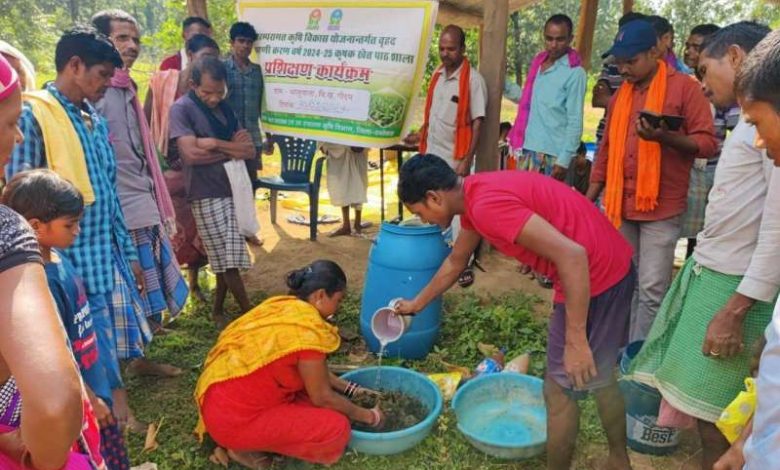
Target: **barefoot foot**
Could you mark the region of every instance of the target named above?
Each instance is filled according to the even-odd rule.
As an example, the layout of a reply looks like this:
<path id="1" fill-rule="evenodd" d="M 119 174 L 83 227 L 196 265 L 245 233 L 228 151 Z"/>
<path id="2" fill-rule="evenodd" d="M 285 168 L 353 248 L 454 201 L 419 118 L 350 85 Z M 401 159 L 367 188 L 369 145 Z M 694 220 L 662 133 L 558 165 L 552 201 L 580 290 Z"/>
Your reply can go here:
<path id="1" fill-rule="evenodd" d="M 179 368 L 169 364 L 165 364 L 154 362 L 146 358 L 140 358 L 132 361 L 127 368 L 127 372 L 132 375 L 141 376 L 145 376 L 164 377 L 169 378 L 178 376 L 182 374 L 182 370 Z"/>
<path id="2" fill-rule="evenodd" d="M 230 459 L 243 466 L 250 469 L 257 470 L 266 469 L 271 467 L 273 463 L 272 457 L 268 454 L 260 452 L 239 452 L 228 449 L 227 453 Z"/>
<path id="3" fill-rule="evenodd" d="M 256 236 L 246 237 L 246 241 L 251 245 L 258 247 L 260 247 L 264 244 L 264 240 L 255 235 Z"/>
<path id="4" fill-rule="evenodd" d="M 350 227 L 348 226 L 342 226 L 342 227 L 329 233 L 328 236 L 330 237 L 334 237 L 345 236 L 350 235 L 351 231 Z"/>

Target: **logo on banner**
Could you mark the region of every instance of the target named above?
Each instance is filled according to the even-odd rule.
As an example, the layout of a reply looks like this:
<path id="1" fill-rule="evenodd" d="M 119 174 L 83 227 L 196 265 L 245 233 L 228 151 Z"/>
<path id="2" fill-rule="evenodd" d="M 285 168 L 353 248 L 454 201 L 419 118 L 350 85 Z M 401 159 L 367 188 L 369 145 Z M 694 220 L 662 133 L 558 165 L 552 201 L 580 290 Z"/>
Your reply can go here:
<path id="1" fill-rule="evenodd" d="M 330 17 L 330 21 L 329 23 L 328 30 L 332 31 L 336 31 L 340 30 L 340 25 L 343 18 L 343 12 L 341 9 L 337 9 L 332 12 Z"/>
<path id="2" fill-rule="evenodd" d="M 309 16 L 308 24 L 306 30 L 319 30 L 319 23 L 322 17 L 322 13 L 320 9 L 314 9 Z"/>

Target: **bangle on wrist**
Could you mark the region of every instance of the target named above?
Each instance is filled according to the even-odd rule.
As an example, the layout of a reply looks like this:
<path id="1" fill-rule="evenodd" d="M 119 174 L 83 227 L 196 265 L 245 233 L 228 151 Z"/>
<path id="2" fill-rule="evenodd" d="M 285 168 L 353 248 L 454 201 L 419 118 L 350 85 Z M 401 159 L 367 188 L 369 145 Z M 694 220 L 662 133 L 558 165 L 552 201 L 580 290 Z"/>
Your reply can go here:
<path id="1" fill-rule="evenodd" d="M 349 381 L 348 381 L 345 389 L 343 393 L 345 396 L 351 399 L 355 394 L 355 393 L 359 387 L 357 383 Z"/>
<path id="2" fill-rule="evenodd" d="M 372 408 L 368 411 L 370 411 L 372 415 L 372 423 L 369 425 L 372 427 L 376 427 L 380 424 L 381 420 L 381 416 L 379 412 L 376 408 Z"/>

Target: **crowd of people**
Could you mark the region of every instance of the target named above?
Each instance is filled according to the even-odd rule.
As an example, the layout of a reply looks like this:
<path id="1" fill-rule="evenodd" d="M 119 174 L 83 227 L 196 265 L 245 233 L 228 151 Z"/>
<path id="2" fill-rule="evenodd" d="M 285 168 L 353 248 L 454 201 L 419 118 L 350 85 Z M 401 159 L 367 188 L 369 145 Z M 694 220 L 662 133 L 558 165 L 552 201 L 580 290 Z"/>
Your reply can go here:
<path id="1" fill-rule="evenodd" d="M 778 33 L 759 23 L 744 20 L 721 28 L 714 25 L 696 26 L 686 41 L 685 64 L 673 54 L 674 31 L 664 18 L 631 13 L 624 16 L 593 92 L 593 106 L 606 109 L 586 190 L 574 186 L 567 177 L 581 134 L 583 88 L 577 53 L 571 48 L 572 24 L 565 16 L 553 15 L 544 26 L 545 50 L 533 59 L 520 97 L 517 117 L 507 136 L 508 157 L 518 171 L 470 175 L 447 156 L 421 152 L 402 167 L 398 189 L 400 199 L 422 219 L 443 226 L 460 226 L 453 250 L 433 279 L 415 298 L 399 302 L 397 309 L 406 315 L 418 312 L 460 279 L 481 239 L 522 264 L 522 270 L 552 283 L 554 309 L 549 326 L 544 394 L 547 406 L 548 469 L 570 468 L 579 424 L 579 400 L 592 390 L 608 443 L 607 469 L 629 469 L 624 403 L 615 380 L 615 364 L 628 342 L 641 342 L 641 349 L 624 378 L 647 384 L 661 392 L 658 426 L 698 429 L 702 444 L 701 469 L 772 469 L 778 442 L 777 423 L 767 418 L 778 409 L 772 400 L 778 385 L 768 364 L 777 357 L 777 334 L 773 313 L 780 285 L 777 257 L 776 143 L 778 116 Z M 680 238 L 689 238 L 688 259 L 672 282 L 675 249 Z M 756 347 L 761 356 L 754 387 L 744 391 Z M 727 413 L 733 400 L 740 418 Z M 472 112 L 466 125 L 482 118 Z"/>
<path id="2" fill-rule="evenodd" d="M 509 171 L 472 174 L 486 111 L 487 85 L 466 56 L 465 32 L 453 24 L 442 29 L 438 45 L 440 61 L 427 90 L 422 128 L 403 140 L 420 151 L 400 169 L 398 196 L 415 215 L 446 230 L 454 248 L 430 283 L 416 297 L 396 304 L 399 314 L 416 314 L 455 283 L 465 287 L 474 282 L 475 253 L 483 239 L 554 290 L 544 390 L 548 420 L 548 468 L 571 467 L 577 439 L 581 399 L 593 392 L 608 442 L 607 469 L 629 469 L 625 409 L 614 369 L 628 342 L 644 342 L 626 377 L 660 390 L 659 426 L 696 428 L 702 440 L 702 469 L 772 469 L 780 440 L 777 395 L 780 384 L 772 368 L 780 355 L 780 325 L 773 315 L 780 285 L 778 237 L 780 183 L 780 33 L 748 20 L 726 26 L 700 25 L 689 31 L 682 61 L 674 55 L 674 29 L 663 17 L 625 14 L 593 90 L 593 106 L 605 109 L 592 159 L 582 138 L 587 75 L 572 44 L 574 25 L 569 16 L 553 15 L 543 25 L 544 48 L 530 62 L 514 122 L 502 126 L 500 154 Z M 223 56 L 206 19 L 191 16 L 182 23 L 183 48 L 163 61 L 150 80 L 144 104 L 130 72 L 141 52 L 141 29 L 135 18 L 120 10 L 95 13 L 90 24 L 65 31 L 53 54 L 57 78 L 36 90 L 35 69 L 20 50 L 0 41 L 0 160 L 6 182 L 0 201 L 0 284 L 4 290 L 0 319 L 0 468 L 129 470 L 125 429 L 145 429 L 131 411 L 124 380 L 128 374 L 174 377 L 183 371 L 145 358 L 146 347 L 183 308 L 189 296 L 204 299 L 197 275 L 206 264 L 216 276 L 212 315 L 217 325 L 225 326 L 227 293 L 234 297 L 242 315 L 226 327 L 207 357 L 195 393 L 200 437 L 208 433 L 229 458 L 251 469 L 272 465 L 274 453 L 325 465 L 337 462 L 349 441 L 350 421 L 381 428 L 383 410 L 358 407 L 349 398 L 374 393 L 329 373 L 326 356 L 339 348 L 338 330 L 327 321 L 336 314 L 347 287 L 346 275 L 336 263 L 322 259 L 288 273 L 289 296 L 272 297 L 253 308 L 239 273 L 252 265 L 247 243 L 260 246 L 254 210 L 246 211 L 265 154 L 273 154 L 275 137 L 263 133 L 259 125 L 264 86 L 262 68 L 249 59 L 259 35 L 250 23 L 238 22 L 230 28 L 230 51 Z M 330 201 L 342 209 L 343 223 L 331 236 L 359 233 L 367 226 L 360 216 L 368 185 L 367 149 L 321 142 L 318 147 L 327 158 Z M 754 374 L 756 408 L 736 428 L 723 426 L 723 415 Z M 688 239 L 687 261 L 673 279 L 675 248 L 680 238 Z M 750 368 L 757 347 L 760 361 Z"/>

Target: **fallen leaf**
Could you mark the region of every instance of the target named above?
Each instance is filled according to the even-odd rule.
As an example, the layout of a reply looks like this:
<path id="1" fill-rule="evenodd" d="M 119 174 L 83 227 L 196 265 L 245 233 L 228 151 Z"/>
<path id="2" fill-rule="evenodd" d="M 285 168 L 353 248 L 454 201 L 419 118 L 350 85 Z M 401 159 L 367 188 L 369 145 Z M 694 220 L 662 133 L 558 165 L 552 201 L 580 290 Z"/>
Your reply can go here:
<path id="1" fill-rule="evenodd" d="M 163 418 L 161 418 L 159 424 L 149 423 L 147 430 L 144 447 L 141 453 L 153 452 L 160 446 L 156 439 L 160 429 L 163 423 Z"/>
<path id="2" fill-rule="evenodd" d="M 441 359 L 441 362 L 449 372 L 458 372 L 462 374 L 464 378 L 469 378 L 473 375 L 471 369 L 461 366 L 449 363 Z"/>
<path id="3" fill-rule="evenodd" d="M 130 470 L 158 470 L 158 468 L 156 464 L 151 462 L 147 462 L 138 466 L 132 467 L 131 466 Z"/>
<path id="4" fill-rule="evenodd" d="M 487 357 L 491 357 L 499 353 L 500 349 L 494 345 L 479 342 L 477 345 L 478 349 L 483 356 Z"/>

